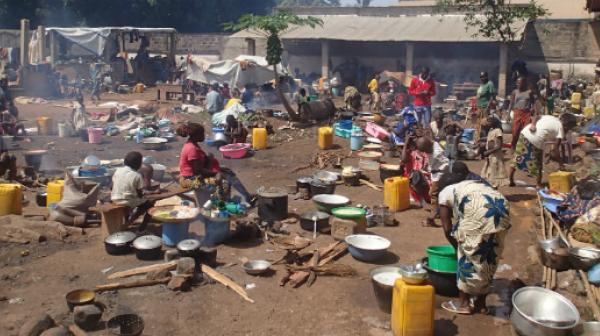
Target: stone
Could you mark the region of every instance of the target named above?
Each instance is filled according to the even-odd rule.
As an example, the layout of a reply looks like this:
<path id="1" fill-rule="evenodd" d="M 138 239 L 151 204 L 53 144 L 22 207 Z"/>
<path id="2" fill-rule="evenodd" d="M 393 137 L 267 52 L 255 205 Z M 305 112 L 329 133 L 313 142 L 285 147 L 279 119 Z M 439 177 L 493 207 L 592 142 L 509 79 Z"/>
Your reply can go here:
<path id="1" fill-rule="evenodd" d="M 166 250 L 164 254 L 164 261 L 167 262 L 172 261 L 178 258 L 179 257 L 179 253 L 177 249 L 168 249 L 170 250 Z"/>
<path id="2" fill-rule="evenodd" d="M 168 284 L 167 283 L 167 288 L 174 291 L 186 291 L 190 290 L 191 286 L 191 277 L 189 276 L 185 276 L 177 275 L 173 277 L 172 277 Z"/>
<path id="3" fill-rule="evenodd" d="M 40 336 L 69 336 L 71 335 L 67 328 L 63 326 L 57 326 L 42 332 Z"/>
<path id="4" fill-rule="evenodd" d="M 43 314 L 32 318 L 25 322 L 21 327 L 18 334 L 20 336 L 38 336 L 42 334 L 46 330 L 52 328 L 55 324 L 54 320 L 47 314 Z"/>
<path id="5" fill-rule="evenodd" d="M 101 319 L 103 311 L 96 305 L 91 304 L 89 305 L 76 306 L 73 311 L 74 320 L 75 324 L 85 330 L 93 330 L 98 324 Z"/>
<path id="6" fill-rule="evenodd" d="M 178 260 L 176 270 L 177 274 L 183 275 L 187 274 L 188 275 L 193 275 L 195 271 L 196 265 L 195 261 L 193 258 L 187 257 L 183 257 Z"/>

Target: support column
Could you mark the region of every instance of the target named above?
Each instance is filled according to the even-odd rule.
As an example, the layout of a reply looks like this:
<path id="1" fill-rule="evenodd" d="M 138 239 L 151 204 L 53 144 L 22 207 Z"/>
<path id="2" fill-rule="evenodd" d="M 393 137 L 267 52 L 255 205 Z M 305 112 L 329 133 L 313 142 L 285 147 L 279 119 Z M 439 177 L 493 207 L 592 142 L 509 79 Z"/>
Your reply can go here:
<path id="1" fill-rule="evenodd" d="M 27 19 L 22 19 L 20 23 L 21 23 L 20 28 L 20 62 L 21 66 L 25 66 L 29 64 L 29 45 L 30 21 Z"/>
<path id="2" fill-rule="evenodd" d="M 322 76 L 320 77 L 327 78 L 328 78 L 329 70 L 329 41 L 325 40 L 321 42 L 321 50 Z"/>
<path id="3" fill-rule="evenodd" d="M 414 42 L 408 42 L 406 46 L 406 80 L 404 84 L 408 86 L 413 75 L 414 61 L 414 46 L 415 48 Z"/>
<path id="4" fill-rule="evenodd" d="M 175 59 L 176 51 L 176 38 L 175 33 L 171 33 L 170 35 L 169 33 L 169 56 L 172 57 L 173 61 Z"/>
<path id="5" fill-rule="evenodd" d="M 502 97 L 506 96 L 507 72 L 508 52 L 507 43 L 500 43 L 499 52 L 499 66 L 498 89 L 498 96 Z"/>
<path id="6" fill-rule="evenodd" d="M 38 31 L 38 40 L 39 58 L 38 63 L 44 63 L 45 57 L 45 27 L 43 26 L 38 26 L 37 33 Z"/>
<path id="7" fill-rule="evenodd" d="M 50 62 L 52 66 L 53 68 L 56 60 L 56 49 L 55 40 L 56 40 L 54 31 L 50 31 L 49 33 L 50 43 Z"/>

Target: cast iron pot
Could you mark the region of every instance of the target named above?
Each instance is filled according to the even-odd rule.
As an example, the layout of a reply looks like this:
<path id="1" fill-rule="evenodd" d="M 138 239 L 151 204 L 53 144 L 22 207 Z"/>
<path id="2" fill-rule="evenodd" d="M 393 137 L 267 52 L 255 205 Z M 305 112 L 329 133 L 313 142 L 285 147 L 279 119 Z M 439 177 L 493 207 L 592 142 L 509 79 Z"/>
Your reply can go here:
<path id="1" fill-rule="evenodd" d="M 435 290 L 436 294 L 449 297 L 454 297 L 458 296 L 458 291 L 456 273 L 452 272 L 440 272 L 429 268 L 428 263 L 428 258 L 424 258 L 422 261 L 423 268 L 427 270 L 429 283 L 430 282 Z"/>
<path id="2" fill-rule="evenodd" d="M 310 187 L 311 195 L 313 196 L 323 194 L 334 194 L 335 192 L 336 184 L 334 183 L 326 183 L 322 181 L 318 181 L 314 180 L 310 182 Z"/>
<path id="3" fill-rule="evenodd" d="M 300 225 L 302 229 L 313 232 L 314 227 L 313 216 L 316 217 L 317 227 L 317 231 L 322 232 L 330 232 L 330 225 L 329 223 L 330 215 L 326 213 L 318 211 L 312 211 L 303 214 L 300 218 Z"/>
<path id="4" fill-rule="evenodd" d="M 181 257 L 187 257 L 198 258 L 200 254 L 200 248 L 201 244 L 198 240 L 194 239 L 187 239 L 180 241 L 177 245 L 177 249 Z"/>
<path id="5" fill-rule="evenodd" d="M 259 196 L 258 201 L 258 214 L 261 220 L 268 221 L 279 221 L 288 217 L 288 195 L 287 191 L 280 188 L 269 188 L 258 193 Z"/>
<path id="6" fill-rule="evenodd" d="M 133 241 L 133 246 L 136 252 L 137 258 L 141 260 L 155 260 L 161 258 L 162 254 L 162 240 L 160 237 L 152 235 L 146 235 L 138 238 Z"/>
<path id="7" fill-rule="evenodd" d="M 297 191 L 298 191 L 301 189 L 310 189 L 310 184 L 312 180 L 312 178 L 310 177 L 301 177 L 297 179 L 296 183 Z"/>
<path id="8" fill-rule="evenodd" d="M 131 246 L 132 242 L 136 239 L 136 234 L 132 232 L 126 231 L 117 232 L 106 237 L 104 241 L 106 252 L 111 255 L 120 255 L 127 254 L 131 252 Z"/>
<path id="9" fill-rule="evenodd" d="M 402 176 L 403 174 L 403 170 L 399 165 L 395 165 L 381 164 L 379 170 L 380 179 L 382 183 L 387 179 L 393 177 Z"/>

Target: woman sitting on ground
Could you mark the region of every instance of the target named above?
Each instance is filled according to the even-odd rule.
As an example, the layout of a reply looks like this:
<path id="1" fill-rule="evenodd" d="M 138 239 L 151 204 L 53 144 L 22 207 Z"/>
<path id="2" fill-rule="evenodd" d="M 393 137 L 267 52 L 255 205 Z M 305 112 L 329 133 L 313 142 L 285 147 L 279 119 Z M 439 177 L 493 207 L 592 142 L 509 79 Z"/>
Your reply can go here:
<path id="1" fill-rule="evenodd" d="M 228 115 L 226 118 L 226 126 L 224 132 L 228 139 L 230 144 L 241 143 L 246 143 L 248 132 L 246 128 L 232 115 Z"/>
<path id="2" fill-rule="evenodd" d="M 469 173 L 467 166 L 461 162 L 456 162 L 445 170 L 440 180 L 440 189 L 439 200 L 441 221 L 447 239 L 457 250 L 458 265 L 457 278 L 459 293 L 459 300 L 443 302 L 442 308 L 451 312 L 459 314 L 471 314 L 475 312 L 485 312 L 486 308 L 485 301 L 487 295 L 490 291 L 491 286 L 503 248 L 506 234 L 511 225 L 510 221 L 509 204 L 505 197 L 491 187 L 477 181 L 467 180 Z"/>
<path id="3" fill-rule="evenodd" d="M 248 204 L 253 205 L 255 201 L 255 197 L 249 193 L 233 171 L 219 165 L 219 163 L 212 154 L 205 153 L 199 144 L 204 141 L 205 137 L 204 127 L 196 123 L 189 123 L 180 126 L 176 129 L 176 133 L 180 136 L 188 138 L 181 151 L 179 164 L 180 174 L 180 184 L 183 188 L 190 189 L 194 189 L 196 202 L 197 206 L 201 207 L 213 196 L 221 200 L 229 201 L 230 188 L 236 189 Z"/>

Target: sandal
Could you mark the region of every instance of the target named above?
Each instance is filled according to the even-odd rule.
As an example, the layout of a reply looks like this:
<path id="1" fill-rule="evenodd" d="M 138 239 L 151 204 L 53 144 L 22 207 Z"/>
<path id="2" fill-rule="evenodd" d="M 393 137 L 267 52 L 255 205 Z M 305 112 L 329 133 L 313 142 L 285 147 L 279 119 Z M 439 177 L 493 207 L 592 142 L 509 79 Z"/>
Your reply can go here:
<path id="1" fill-rule="evenodd" d="M 452 301 L 443 302 L 441 306 L 441 307 L 447 311 L 457 314 L 467 315 L 471 315 L 472 313 L 470 307 L 462 307 L 454 301 L 450 300 Z"/>

